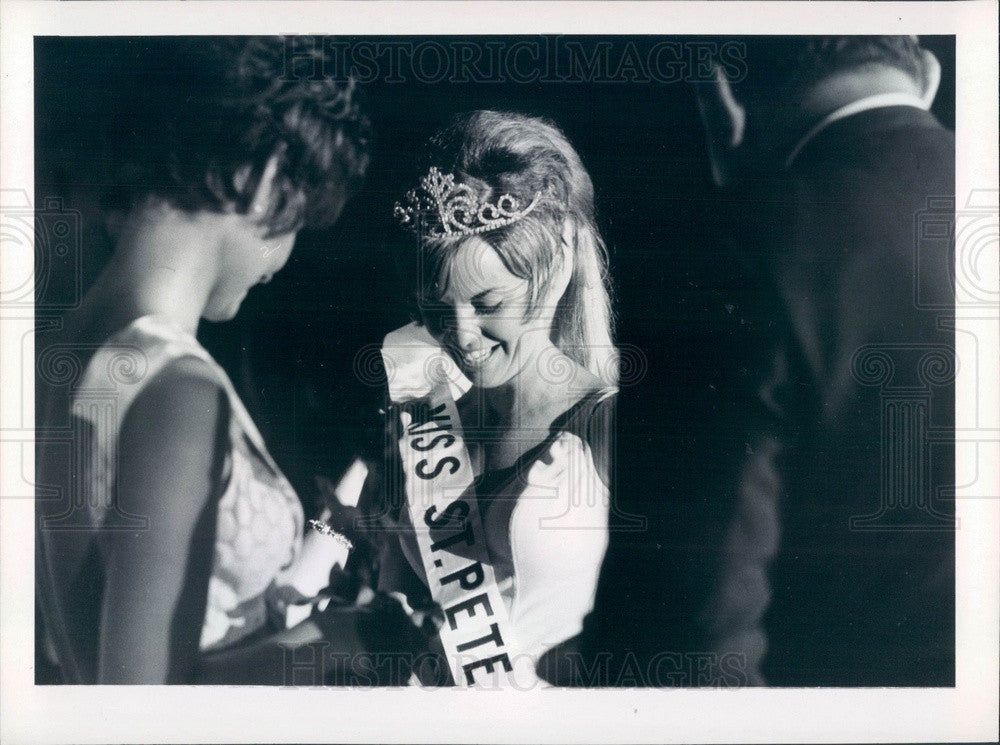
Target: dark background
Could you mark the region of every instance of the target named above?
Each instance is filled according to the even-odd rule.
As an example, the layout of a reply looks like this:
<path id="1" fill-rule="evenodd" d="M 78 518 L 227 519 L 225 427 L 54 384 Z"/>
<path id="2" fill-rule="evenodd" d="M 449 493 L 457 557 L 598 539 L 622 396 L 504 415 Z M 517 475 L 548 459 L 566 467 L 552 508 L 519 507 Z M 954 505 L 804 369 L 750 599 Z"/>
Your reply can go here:
<path id="1" fill-rule="evenodd" d="M 396 232 L 391 217 L 392 204 L 414 183 L 409 163 L 425 139 L 457 112 L 481 108 L 512 110 L 547 117 L 557 123 L 576 147 L 595 183 L 599 225 L 610 248 L 619 339 L 642 358 L 646 376 L 677 385 L 676 405 L 670 412 L 672 438 L 706 423 L 685 403 L 695 388 L 712 384 L 706 371 L 741 343 L 725 321 L 738 311 L 740 277 L 715 237 L 723 205 L 710 181 L 706 150 L 690 83 L 635 79 L 628 73 L 602 80 L 500 82 L 419 79 L 405 64 L 393 72 L 385 68 L 364 86 L 376 133 L 370 174 L 364 190 L 348 205 L 337 226 L 323 232 L 301 233 L 288 266 L 267 286 L 253 290 L 234 322 L 202 325 L 198 336 L 231 375 L 274 453 L 311 511 L 316 495 L 313 479 L 317 473 L 335 478 L 352 457 L 378 443 L 381 390 L 356 372 L 359 353 L 408 320 L 403 293 L 389 258 Z M 35 68 L 36 204 L 55 198 L 81 215 L 80 263 L 85 290 L 114 248 L 104 227 L 101 203 L 110 181 L 108 153 L 117 131 L 131 124 L 119 114 L 130 91 L 142 84 L 130 62 L 151 46 L 173 44 L 174 39 L 150 38 L 37 38 Z M 933 111 L 947 127 L 954 129 L 954 37 L 922 38 L 943 64 L 943 80 Z M 577 37 L 585 51 L 610 43 L 609 59 L 617 59 L 628 42 L 642 53 L 665 37 Z M 521 38 L 478 37 L 470 41 L 511 46 Z M 40 304 L 39 318 L 59 314 Z M 711 453 L 704 453 L 704 469 L 712 469 Z M 677 37 L 672 42 L 698 42 L 697 37 Z M 72 286 L 54 275 L 55 288 Z M 394 43 L 428 40 L 392 38 Z M 546 43 L 538 37 L 526 37 L 533 44 Z"/>

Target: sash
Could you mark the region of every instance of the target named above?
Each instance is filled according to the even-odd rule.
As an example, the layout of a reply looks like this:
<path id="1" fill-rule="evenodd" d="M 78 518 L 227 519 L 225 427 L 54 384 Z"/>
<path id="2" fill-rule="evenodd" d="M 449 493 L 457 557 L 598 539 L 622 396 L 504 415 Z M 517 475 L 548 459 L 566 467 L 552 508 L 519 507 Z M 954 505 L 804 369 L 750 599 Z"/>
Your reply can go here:
<path id="1" fill-rule="evenodd" d="M 488 555 L 485 534 L 472 485 L 475 473 L 464 440 L 454 394 L 468 389 L 468 381 L 423 328 L 412 324 L 387 335 L 382 350 L 393 408 L 399 417 L 399 449 L 405 477 L 404 484 L 408 509 L 431 595 L 445 615 L 439 634 L 454 681 L 460 686 L 506 686 L 513 682 L 517 659 L 514 633 Z"/>

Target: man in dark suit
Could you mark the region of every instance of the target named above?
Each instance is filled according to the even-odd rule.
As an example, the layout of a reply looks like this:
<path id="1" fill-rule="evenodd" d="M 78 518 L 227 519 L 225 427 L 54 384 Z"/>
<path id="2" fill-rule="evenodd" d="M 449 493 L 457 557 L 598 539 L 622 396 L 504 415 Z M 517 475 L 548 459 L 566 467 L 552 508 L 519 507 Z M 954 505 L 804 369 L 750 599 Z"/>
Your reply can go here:
<path id="1" fill-rule="evenodd" d="M 711 394 L 681 395 L 678 432 L 690 421 L 701 422 L 692 436 L 652 434 L 648 421 L 666 397 L 650 383 L 623 393 L 619 417 L 617 511 L 646 517 L 647 531 L 613 533 L 595 606 L 581 641 L 587 663 L 609 666 L 612 685 L 616 670 L 633 663 L 649 685 L 954 685 L 954 375 L 953 284 L 948 233 L 923 228 L 954 221 L 954 137 L 928 112 L 940 78 L 940 65 L 913 37 L 759 37 L 744 39 L 745 62 L 720 61 L 713 82 L 699 85 L 698 102 L 708 137 L 713 175 L 732 206 L 728 227 L 743 263 L 742 295 L 726 304 L 739 326 L 717 361 L 728 368 Z"/>

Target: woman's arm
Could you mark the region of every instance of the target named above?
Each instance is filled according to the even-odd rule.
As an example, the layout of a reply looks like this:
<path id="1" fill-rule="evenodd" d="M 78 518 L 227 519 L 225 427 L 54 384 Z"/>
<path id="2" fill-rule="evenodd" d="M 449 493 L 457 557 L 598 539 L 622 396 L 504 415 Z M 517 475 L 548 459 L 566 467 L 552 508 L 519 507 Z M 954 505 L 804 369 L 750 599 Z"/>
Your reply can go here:
<path id="1" fill-rule="evenodd" d="M 118 439 L 117 501 L 123 513 L 145 517 L 149 525 L 142 531 L 115 531 L 113 509 L 100 537 L 105 561 L 105 574 L 98 667 L 99 683 L 165 683 L 190 681 L 196 663 L 214 551 L 217 503 L 225 454 L 224 437 L 228 424 L 228 401 L 203 361 L 192 359 L 175 362 L 156 376 L 136 399 L 125 418 Z"/>
<path id="2" fill-rule="evenodd" d="M 157 376 L 137 398 L 126 417 L 119 437 L 118 504 L 126 514 L 148 517 L 148 528 L 142 532 L 106 530 L 102 535 L 105 571 L 98 677 L 100 683 L 304 684 L 304 661 L 319 673 L 308 684 L 322 684 L 324 677 L 366 651 L 359 631 L 368 628 L 408 631 L 388 608 L 332 607 L 321 614 L 267 638 L 230 649 L 202 654 L 199 647 L 216 539 L 217 503 L 223 487 L 229 416 L 227 397 L 201 361 L 193 359 L 176 362 Z"/>

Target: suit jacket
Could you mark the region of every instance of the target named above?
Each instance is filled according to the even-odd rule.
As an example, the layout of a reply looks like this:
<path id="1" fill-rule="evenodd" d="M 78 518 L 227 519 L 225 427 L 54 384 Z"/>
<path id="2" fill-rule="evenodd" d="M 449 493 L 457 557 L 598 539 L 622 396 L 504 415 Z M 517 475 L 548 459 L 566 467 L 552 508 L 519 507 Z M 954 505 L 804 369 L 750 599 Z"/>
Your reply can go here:
<path id="1" fill-rule="evenodd" d="M 954 685 L 954 667 L 954 356 L 952 255 L 948 233 L 954 219 L 954 137 L 928 113 L 908 106 L 866 111 L 835 122 L 805 146 L 789 170 L 746 186 L 728 202 L 738 206 L 731 224 L 746 268 L 724 316 L 736 322 L 713 333 L 718 342 L 684 384 L 651 381 L 620 396 L 618 449 L 616 507 L 646 518 L 645 531 L 613 532 L 595 607 L 580 643 L 591 671 L 599 661 L 610 669 L 603 683 L 620 681 L 623 666 L 642 670 L 647 685 Z"/>

